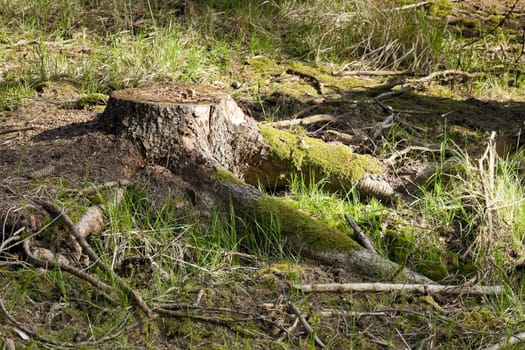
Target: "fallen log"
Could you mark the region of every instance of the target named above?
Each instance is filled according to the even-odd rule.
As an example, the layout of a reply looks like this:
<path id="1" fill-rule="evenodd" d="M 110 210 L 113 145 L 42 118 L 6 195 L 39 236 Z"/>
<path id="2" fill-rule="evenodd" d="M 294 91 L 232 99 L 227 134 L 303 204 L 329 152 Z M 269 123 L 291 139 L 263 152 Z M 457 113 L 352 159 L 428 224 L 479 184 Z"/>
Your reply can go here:
<path id="1" fill-rule="evenodd" d="M 322 141 L 304 137 L 258 124 L 254 120 L 246 116 L 229 95 L 194 89 L 159 88 L 155 89 L 133 89 L 117 91 L 112 94 L 105 111 L 100 118 L 100 124 L 105 130 L 131 138 L 147 159 L 185 177 L 210 206 L 233 203 L 236 210 L 257 227 L 279 226 L 284 243 L 294 251 L 327 264 L 341 267 L 353 272 L 357 270 L 381 278 L 429 284 L 430 279 L 363 249 L 345 233 L 341 232 L 315 220 L 279 199 L 261 194 L 253 185 L 263 184 L 272 187 L 284 185 L 289 173 L 302 173 L 305 178 L 325 179 L 336 189 L 356 188 L 365 196 L 376 196 L 386 200 L 393 198 L 393 191 L 378 191 L 389 187 L 380 181 L 378 161 L 372 157 L 355 154 L 348 147 L 328 145 Z"/>

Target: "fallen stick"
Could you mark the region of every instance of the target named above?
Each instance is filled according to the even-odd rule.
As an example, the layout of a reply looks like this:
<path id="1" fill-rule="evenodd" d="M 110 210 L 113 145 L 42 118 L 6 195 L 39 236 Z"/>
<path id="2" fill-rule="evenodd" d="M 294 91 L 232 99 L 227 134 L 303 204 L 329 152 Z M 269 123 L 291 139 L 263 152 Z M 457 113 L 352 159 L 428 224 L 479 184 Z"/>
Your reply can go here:
<path id="1" fill-rule="evenodd" d="M 324 88 L 322 82 L 316 77 L 310 74 L 302 72 L 292 69 L 287 69 L 286 72 L 287 74 L 299 76 L 301 78 L 309 80 L 313 83 L 314 88 L 315 88 L 319 95 L 324 95 Z"/>
<path id="2" fill-rule="evenodd" d="M 346 291 L 365 292 L 387 292 L 396 291 L 417 292 L 427 294 L 435 294 L 458 295 L 466 294 L 471 295 L 485 295 L 500 294 L 502 290 L 501 286 L 459 285 L 416 284 L 401 284 L 379 283 L 329 283 L 325 284 L 313 284 L 297 285 L 294 287 L 306 293 L 311 292 L 342 292 Z"/>
<path id="3" fill-rule="evenodd" d="M 36 200 L 36 203 L 43 207 L 48 213 L 56 217 L 60 217 L 61 219 L 71 232 L 71 233 L 80 245 L 82 249 L 89 257 L 99 267 L 120 287 L 134 300 L 137 305 L 149 318 L 153 318 L 154 314 L 145 302 L 140 294 L 129 286 L 126 282 L 101 260 L 86 240 L 78 230 L 76 226 L 67 214 L 59 207 L 56 204 L 42 200 Z"/>
<path id="4" fill-rule="evenodd" d="M 328 114 L 318 114 L 303 118 L 298 118 L 289 120 L 285 120 L 269 123 L 269 126 L 276 128 L 282 128 L 294 126 L 299 125 L 307 125 L 316 123 L 321 122 L 334 122 L 338 120 L 335 116 Z"/>
<path id="5" fill-rule="evenodd" d="M 0 298 L 0 313 L 14 326 L 28 335 L 37 340 L 49 346 L 61 348 L 77 348 L 85 346 L 95 346 L 114 339 L 120 336 L 129 318 L 129 313 L 125 319 L 121 322 L 116 331 L 113 331 L 109 334 L 97 340 L 92 341 L 72 342 L 62 342 L 54 340 L 40 334 L 42 332 L 36 332 L 31 329 L 27 327 L 22 323 L 14 318 L 7 310 L 4 303 L 3 299 Z"/>
<path id="6" fill-rule="evenodd" d="M 386 77 L 391 76 L 396 76 L 409 75 L 414 74 L 408 71 L 392 71 L 379 70 L 375 71 L 338 71 L 332 72 L 332 75 L 341 77 L 356 76 L 375 76 L 379 77 L 384 76 Z"/>
<path id="7" fill-rule="evenodd" d="M 510 336 L 509 338 L 497 343 L 483 349 L 481 350 L 500 350 L 500 349 L 508 347 L 512 345 L 520 343 L 525 341 L 525 332 L 523 332 Z"/>
<path id="8" fill-rule="evenodd" d="M 318 312 L 321 317 L 328 318 L 341 316 L 346 317 L 354 317 L 358 318 L 364 316 L 385 316 L 388 314 L 385 312 L 361 312 L 353 311 L 339 310 L 329 309 L 325 309 Z"/>
<path id="9" fill-rule="evenodd" d="M 345 213 L 344 216 L 346 220 L 352 229 L 355 235 L 356 239 L 356 241 L 360 244 L 365 248 L 376 254 L 377 254 L 377 252 L 374 245 L 366 235 L 363 230 L 359 227 L 352 217 Z"/>
<path id="10" fill-rule="evenodd" d="M 30 240 L 25 240 L 23 244 L 24 252 L 29 259 L 36 265 L 43 268 L 52 269 L 58 268 L 86 281 L 92 285 L 100 290 L 105 296 L 110 301 L 114 302 L 116 301 L 104 292 L 112 293 L 115 290 L 109 285 L 97 279 L 92 275 L 88 273 L 69 265 L 63 264 L 57 259 L 54 261 L 45 261 L 34 256 L 31 251 L 30 244 Z"/>
<path id="11" fill-rule="evenodd" d="M 313 337 L 314 340 L 317 345 L 324 349 L 326 346 L 319 338 L 315 333 L 313 329 L 302 315 L 299 309 L 290 301 L 288 301 L 288 304 L 292 311 L 298 318 L 301 323 L 305 329 L 308 335 Z"/>

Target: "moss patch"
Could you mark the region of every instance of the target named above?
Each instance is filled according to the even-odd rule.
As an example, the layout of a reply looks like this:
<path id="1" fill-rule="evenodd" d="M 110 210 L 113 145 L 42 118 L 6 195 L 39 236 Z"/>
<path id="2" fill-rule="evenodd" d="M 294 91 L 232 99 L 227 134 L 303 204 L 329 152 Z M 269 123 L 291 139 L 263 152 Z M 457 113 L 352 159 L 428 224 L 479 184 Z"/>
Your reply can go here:
<path id="1" fill-rule="evenodd" d="M 239 185 L 246 185 L 243 181 L 236 177 L 229 171 L 223 168 L 219 168 L 215 169 L 211 176 L 213 180 L 217 181 L 218 180 L 222 180 L 230 182 Z"/>
<path id="2" fill-rule="evenodd" d="M 314 220 L 307 215 L 301 212 L 292 206 L 276 198 L 269 196 L 264 196 L 254 202 L 248 209 L 252 214 L 256 222 L 264 229 L 276 225 L 280 228 L 283 238 L 300 235 L 305 245 L 310 249 L 314 251 L 322 251 L 331 250 L 344 252 L 350 250 L 361 249 L 361 247 L 347 235 L 336 229 L 332 228 L 325 224 Z"/>
<path id="3" fill-rule="evenodd" d="M 81 96 L 76 102 L 75 107 L 79 109 L 81 109 L 85 108 L 89 106 L 98 105 L 106 105 L 109 99 L 109 96 L 104 94 L 98 93 L 91 93 L 93 94 L 89 94 Z"/>
<path id="4" fill-rule="evenodd" d="M 289 169 L 308 172 L 312 170 L 322 178 L 328 179 L 330 183 L 339 183 L 350 186 L 363 178 L 366 173 L 378 173 L 380 169 L 378 161 L 374 158 L 369 156 L 356 154 L 348 147 L 344 145 L 333 145 L 325 143 L 324 141 L 276 129 L 260 123 L 260 132 L 270 147 L 274 157 L 289 163 L 296 169 Z"/>

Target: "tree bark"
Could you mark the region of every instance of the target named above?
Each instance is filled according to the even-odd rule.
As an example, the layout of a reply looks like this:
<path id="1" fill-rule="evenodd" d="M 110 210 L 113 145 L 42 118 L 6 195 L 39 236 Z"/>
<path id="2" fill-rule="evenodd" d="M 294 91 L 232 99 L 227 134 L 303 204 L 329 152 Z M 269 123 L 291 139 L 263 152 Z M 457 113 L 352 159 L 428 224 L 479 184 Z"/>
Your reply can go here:
<path id="1" fill-rule="evenodd" d="M 322 262 L 354 271 L 358 270 L 377 277 L 422 283 L 430 283 L 429 279 L 363 249 L 346 234 L 318 222 L 279 199 L 263 195 L 253 186 L 261 183 L 270 186 L 280 186 L 284 184 L 283 179 L 292 172 L 302 173 L 305 178 L 326 178 L 333 187 L 341 189 L 356 186 L 365 195 L 375 195 L 374 186 L 383 186 L 380 182 L 374 182 L 379 168 L 378 161 L 371 157 L 353 154 L 348 147 L 327 145 L 321 141 L 302 137 L 266 126 L 259 126 L 253 119 L 246 116 L 229 95 L 191 89 L 159 88 L 155 89 L 132 89 L 113 92 L 100 121 L 102 127 L 109 131 L 128 136 L 141 148 L 145 157 L 153 162 L 164 166 L 186 178 L 214 206 L 219 202 L 234 204 L 236 210 L 242 213 L 257 227 L 268 227 L 275 225 L 280 228 L 282 237 L 288 247 L 294 251 Z M 386 199 L 392 195 L 383 191 L 380 195 Z M 373 186 L 365 185 L 370 180 Z"/>

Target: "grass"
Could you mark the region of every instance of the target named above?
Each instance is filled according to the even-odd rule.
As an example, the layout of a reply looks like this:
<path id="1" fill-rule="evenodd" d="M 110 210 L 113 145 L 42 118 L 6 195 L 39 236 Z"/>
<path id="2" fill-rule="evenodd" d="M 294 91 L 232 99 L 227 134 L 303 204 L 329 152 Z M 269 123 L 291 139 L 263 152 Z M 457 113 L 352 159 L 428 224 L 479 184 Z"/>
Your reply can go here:
<path id="1" fill-rule="evenodd" d="M 516 43 L 516 34 L 497 32 L 457 52 L 468 40 L 458 34 L 424 10 L 394 11 L 399 2 L 336 1 L 326 0 L 296 1 L 223 1 L 189 2 L 173 1 L 28 1 L 0 0 L 0 61 L 8 63 L 0 67 L 0 114 L 24 105 L 24 99 L 34 97 L 43 82 L 66 79 L 80 83 L 83 93 L 108 92 L 113 89 L 180 82 L 222 86 L 225 90 L 233 82 L 247 83 L 264 120 L 273 121 L 286 109 L 284 97 L 272 106 L 264 106 L 266 75 L 279 74 L 282 69 L 281 61 L 296 61 L 315 72 L 328 72 L 335 68 L 362 69 L 403 69 L 421 72 L 450 68 L 478 71 L 503 64 L 505 70 L 476 80 L 469 87 L 480 96 L 508 99 L 522 94 L 525 81 L 513 61 L 519 62 L 518 53 L 510 49 L 505 56 L 489 57 L 484 53 L 493 47 L 510 47 Z M 478 309 L 462 315 L 452 315 L 448 328 L 460 323 L 474 328 L 504 325 L 508 332 L 519 331 L 523 317 L 523 285 L 516 267 L 525 259 L 525 191 L 521 166 L 525 157 L 523 152 L 506 157 L 494 156 L 494 162 L 474 163 L 465 151 L 453 149 L 444 141 L 442 154 L 435 160 L 442 165 L 451 152 L 458 163 L 450 173 L 444 166 L 424 185 L 412 206 L 386 206 L 377 200 L 363 201 L 354 192 L 334 194 L 324 190 L 323 181 L 292 177 L 286 200 L 307 214 L 351 235 L 343 214 L 349 213 L 376 244 L 381 255 L 441 281 L 457 283 L 473 278 L 476 283 L 500 283 L 508 288 L 498 299 L 487 299 Z M 289 265 L 305 263 L 299 255 L 290 257 L 285 250 L 278 224 L 250 229 L 232 209 L 214 211 L 205 219 L 181 204 L 185 200 L 168 195 L 163 204 L 153 203 L 144 189 L 129 189 L 121 206 L 109 209 L 107 232 L 91 239 L 104 261 L 141 291 L 149 302 L 166 301 L 193 303 L 199 290 L 204 290 L 212 306 L 235 306 L 239 300 L 253 308 L 252 301 L 275 300 L 276 294 L 287 294 L 285 283 L 298 283 L 308 270 Z M 108 305 L 99 293 L 59 270 L 44 272 L 29 267 L 16 270 L 0 270 L 8 284 L 4 296 L 10 299 L 10 311 L 29 322 L 33 316 L 30 307 L 49 301 L 42 314 L 50 315 L 50 320 L 39 319 L 37 324 L 68 340 L 81 328 L 99 337 L 115 329 L 133 303 L 124 296 L 118 308 Z M 219 347 L 230 348 L 232 337 L 195 322 L 148 322 L 144 332 L 136 331 L 151 348 L 167 338 L 186 339 L 196 348 L 208 338 L 223 341 Z M 405 295 L 388 297 L 351 295 L 324 299 L 325 304 L 358 305 L 364 309 L 393 304 L 402 309 L 411 303 Z M 443 346 L 460 344 L 464 349 L 493 341 L 482 333 L 464 340 L 449 329 Z M 351 319 L 343 346 L 363 345 L 359 319 Z M 274 284 L 260 281 L 254 271 L 274 260 L 285 261 L 282 268 L 269 269 Z M 382 153 L 392 153 L 409 136 L 392 129 Z M 428 333 L 439 333 L 440 320 L 423 309 Z M 252 339 L 243 332 L 235 332 L 235 348 L 250 348 Z M 451 11 L 446 1 L 439 1 L 428 11 L 437 17 Z M 382 334 L 386 342 L 397 348 L 403 346 L 392 328 Z M 395 329 L 415 327 L 414 318 L 396 318 Z M 57 199 L 66 204 L 77 200 L 64 190 Z M 330 330 L 331 337 L 342 338 L 338 327 Z M 54 226 L 48 234 L 60 236 L 62 229 Z M 129 338 L 121 336 L 117 342 L 125 345 Z M 261 329 L 248 327 L 246 331 L 256 334 Z M 302 345 L 312 347 L 311 340 L 302 340 Z M 259 67 L 256 60 L 270 62 Z M 97 201 L 107 204 L 101 193 Z M 63 331 L 51 327 L 65 325 Z M 66 320 L 73 316 L 77 323 Z"/>

